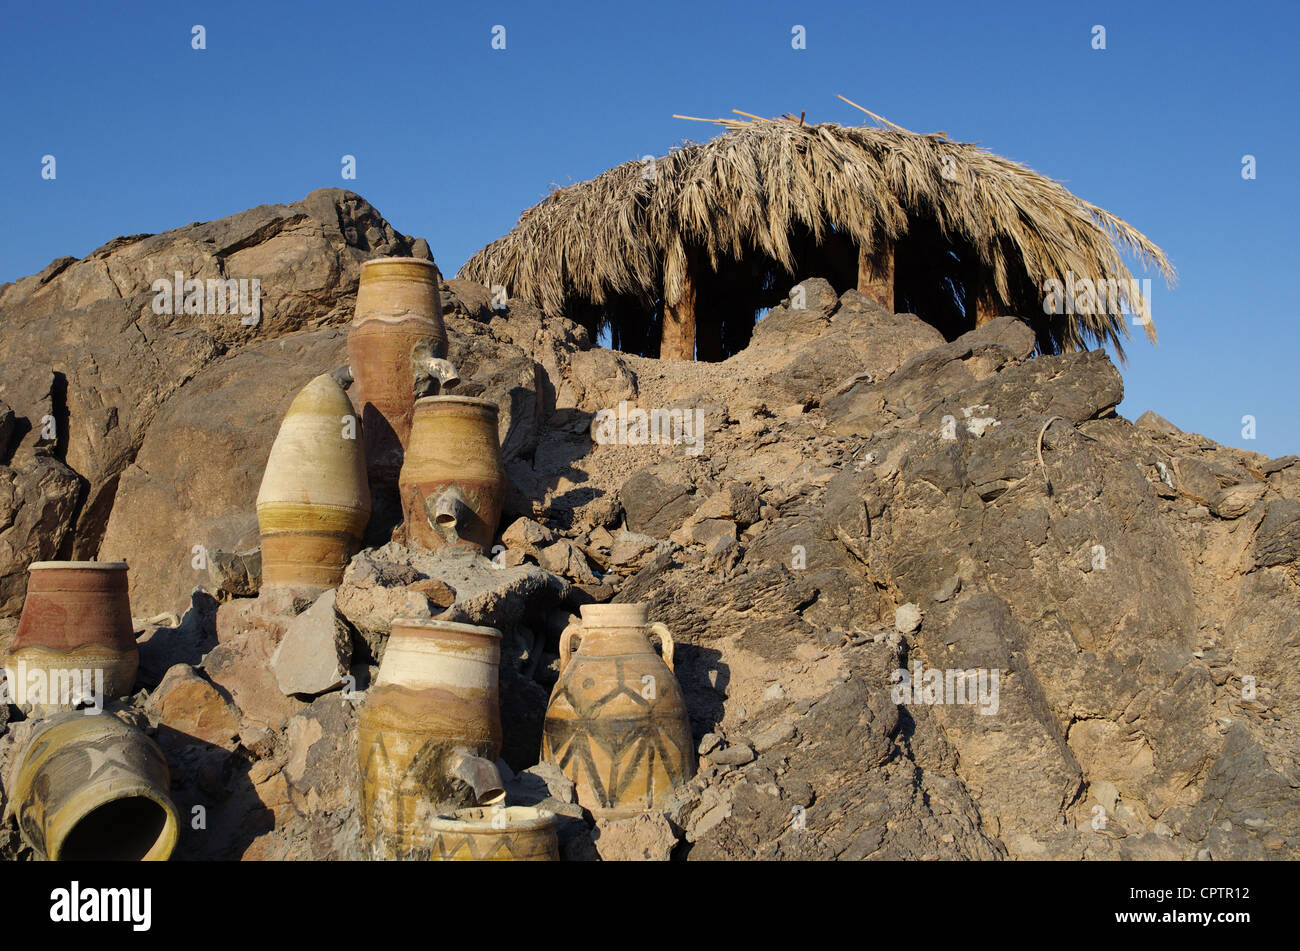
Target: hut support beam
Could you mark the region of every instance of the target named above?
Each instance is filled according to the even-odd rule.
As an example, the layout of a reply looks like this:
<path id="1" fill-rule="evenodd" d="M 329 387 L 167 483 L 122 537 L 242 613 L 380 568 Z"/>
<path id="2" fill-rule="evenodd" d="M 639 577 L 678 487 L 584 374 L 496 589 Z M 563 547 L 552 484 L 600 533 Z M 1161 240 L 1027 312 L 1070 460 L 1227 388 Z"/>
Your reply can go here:
<path id="1" fill-rule="evenodd" d="M 980 281 L 975 301 L 975 326 L 978 327 L 988 323 L 1000 315 L 1003 309 L 999 303 L 998 296 L 991 281 Z"/>
<path id="2" fill-rule="evenodd" d="M 894 245 L 885 243 L 872 254 L 864 247 L 859 247 L 858 272 L 857 288 L 860 293 L 878 303 L 892 314 L 895 310 L 894 290 L 895 264 Z"/>
<path id="3" fill-rule="evenodd" d="M 695 356 L 696 338 L 696 320 L 695 316 L 696 296 L 696 289 L 692 274 L 688 267 L 684 275 L 682 296 L 680 302 L 674 305 L 664 302 L 660 351 L 660 359 L 693 360 Z"/>

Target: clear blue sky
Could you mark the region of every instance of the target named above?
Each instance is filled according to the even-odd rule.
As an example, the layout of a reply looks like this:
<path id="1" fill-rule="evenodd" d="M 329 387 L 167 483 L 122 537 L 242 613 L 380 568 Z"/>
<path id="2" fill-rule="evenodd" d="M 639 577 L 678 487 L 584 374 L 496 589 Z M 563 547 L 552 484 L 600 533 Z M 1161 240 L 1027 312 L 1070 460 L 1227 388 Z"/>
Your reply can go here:
<path id="1" fill-rule="evenodd" d="M 10 213 L 0 238 L 0 282 L 36 272 L 58 255 L 82 256 L 117 235 L 158 231 L 339 185 L 360 192 L 403 232 L 426 237 L 448 276 L 475 250 L 502 234 L 548 190 L 714 130 L 670 118 L 673 112 L 718 117 L 735 108 L 766 115 L 807 110 L 809 120 L 856 123 L 864 117 L 834 98 L 840 92 L 914 131 L 942 130 L 1025 163 L 1131 222 L 1167 250 L 1181 277 L 1174 291 L 1154 279 L 1158 347 L 1135 334 L 1126 370 L 1125 416 L 1153 408 L 1187 430 L 1274 455 L 1300 451 L 1296 274 L 1300 66 L 1294 3 L 880 3 L 739 2 L 404 4 L 374 2 L 7 3 L 0 32 L 0 170 Z M 356 181 L 339 176 L 344 153 L 357 156 Z M 56 156 L 57 180 L 41 180 L 41 157 Z M 192 25 L 205 26 L 207 50 L 191 49 Z M 807 49 L 790 48 L 794 24 L 806 27 Z M 1257 179 L 1241 178 L 1244 154 L 1257 157 Z M 1107 50 L 1090 48 L 1095 24 L 1106 27 Z M 1257 418 L 1257 439 L 1242 439 L 1242 416 Z M 493 26 L 506 27 L 506 50 L 491 49 Z"/>

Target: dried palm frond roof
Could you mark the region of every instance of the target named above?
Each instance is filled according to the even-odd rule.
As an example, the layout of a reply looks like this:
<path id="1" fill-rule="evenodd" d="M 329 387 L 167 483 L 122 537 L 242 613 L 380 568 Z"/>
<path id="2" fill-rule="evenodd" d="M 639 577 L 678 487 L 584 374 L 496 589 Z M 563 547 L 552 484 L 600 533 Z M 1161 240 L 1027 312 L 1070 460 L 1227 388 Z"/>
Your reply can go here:
<path id="1" fill-rule="evenodd" d="M 971 143 L 953 142 L 945 133 L 915 134 L 845 99 L 880 123 L 876 126 L 809 125 L 790 115 L 770 120 L 737 111 L 739 119 L 696 120 L 722 125 L 726 132 L 706 144 L 688 144 L 660 158 L 626 162 L 590 180 L 559 189 L 521 215 L 515 229 L 473 255 L 458 272 L 463 278 L 505 286 L 509 295 L 528 299 L 549 315 L 563 314 L 567 302 L 581 298 L 599 306 L 615 295 L 630 294 L 648 302 L 679 303 L 692 248 L 717 268 L 723 254 L 739 261 L 751 250 L 761 252 L 794 274 L 790 236 L 799 225 L 819 241 L 831 230 L 846 235 L 869 252 L 906 235 L 913 220 L 929 219 L 946 238 L 971 248 L 1006 311 L 1028 317 L 1024 308 L 1042 308 L 1044 282 L 1053 279 L 1117 280 L 1124 302 L 1156 340 L 1146 299 L 1128 292 L 1132 275 L 1121 258 L 1126 251 L 1173 283 L 1175 270 L 1159 247 L 1122 219 L 1072 194 L 1058 182 Z M 1123 357 L 1124 318 L 1117 313 L 1084 313 L 1047 319 L 1048 350 L 1069 351 L 1110 342 Z"/>

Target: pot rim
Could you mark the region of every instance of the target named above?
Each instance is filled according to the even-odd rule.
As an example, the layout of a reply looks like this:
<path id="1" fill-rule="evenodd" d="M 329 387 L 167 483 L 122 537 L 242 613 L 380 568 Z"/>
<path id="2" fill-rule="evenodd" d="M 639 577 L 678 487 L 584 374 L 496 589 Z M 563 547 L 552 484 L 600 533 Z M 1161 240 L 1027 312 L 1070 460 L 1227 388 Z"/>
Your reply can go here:
<path id="1" fill-rule="evenodd" d="M 67 816 L 59 816 L 62 834 L 58 841 L 58 848 L 47 854 L 49 861 L 58 861 L 72 831 L 98 809 L 119 801 L 136 798 L 148 800 L 158 806 L 164 817 L 163 826 L 153 844 L 140 861 L 167 861 L 174 851 L 179 839 L 179 814 L 169 794 L 153 787 L 144 781 L 133 781 L 129 783 L 112 786 L 112 796 L 92 797 L 88 802 L 82 803 Z"/>
<path id="2" fill-rule="evenodd" d="M 642 627 L 650 623 L 649 616 L 650 603 L 646 602 L 613 602 L 584 604 L 579 607 L 579 615 L 583 621 L 590 621 L 604 626 L 617 627 Z M 634 613 L 640 616 L 641 621 L 631 621 L 621 624 L 611 622 L 622 620 Z"/>
<path id="3" fill-rule="evenodd" d="M 126 561 L 40 561 L 31 563 L 28 567 L 28 571 L 63 568 L 76 569 L 119 570 L 127 570 L 129 566 Z"/>
<path id="4" fill-rule="evenodd" d="M 556 813 L 534 806 L 515 805 L 500 807 L 505 813 L 507 824 L 501 828 L 493 826 L 491 817 L 497 807 L 470 807 L 435 816 L 427 821 L 427 827 L 434 831 L 447 833 L 468 832 L 479 834 L 501 834 L 540 831 L 552 826 L 556 819 Z M 487 818 L 468 818 L 467 814 L 474 813 L 485 814 Z"/>
<path id="5" fill-rule="evenodd" d="M 390 629 L 400 625 L 419 629 L 448 631 L 456 633 L 471 634 L 499 640 L 503 637 L 501 631 L 492 627 L 426 618 L 404 617 L 396 617 L 390 623 Z"/>
<path id="6" fill-rule="evenodd" d="M 410 257 L 392 256 L 372 258 L 362 262 L 361 267 L 363 269 L 371 265 L 398 262 L 405 264 L 414 264 L 427 267 L 436 270 L 436 263 L 427 259 Z"/>
<path id="7" fill-rule="evenodd" d="M 499 412 L 499 405 L 495 402 L 484 398 L 454 395 L 426 396 L 416 400 L 414 405 L 417 409 L 423 404 L 433 405 L 442 404 L 449 405 L 456 404 L 485 407 Z"/>

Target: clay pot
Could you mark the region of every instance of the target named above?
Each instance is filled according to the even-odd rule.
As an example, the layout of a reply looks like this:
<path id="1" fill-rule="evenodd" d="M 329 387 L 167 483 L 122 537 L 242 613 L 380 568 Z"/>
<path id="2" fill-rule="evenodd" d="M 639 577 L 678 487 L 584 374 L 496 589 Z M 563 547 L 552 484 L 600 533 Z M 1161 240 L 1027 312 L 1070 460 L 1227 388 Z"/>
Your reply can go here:
<path id="1" fill-rule="evenodd" d="M 71 705 L 72 693 L 101 693 L 101 699 L 128 695 L 134 686 L 139 661 L 128 595 L 127 563 L 123 562 L 50 562 L 31 563 L 26 595 L 16 635 L 6 664 L 11 692 L 18 702 L 32 702 L 42 710 Z"/>
<path id="2" fill-rule="evenodd" d="M 346 393 L 329 375 L 320 375 L 308 383 L 292 402 L 273 443 L 257 499 L 263 585 L 298 585 L 322 590 L 337 585 L 351 556 L 358 550 L 369 514 L 370 504 L 361 431 Z"/>
<path id="3" fill-rule="evenodd" d="M 392 496 L 395 518 L 398 475 L 409 436 L 415 399 L 456 382 L 455 374 L 444 360 L 448 341 L 443 320 L 438 286 L 439 278 L 434 262 L 411 258 L 379 258 L 362 263 L 354 321 L 350 325 L 347 343 L 349 362 L 354 382 L 351 394 L 362 417 L 374 512 L 383 506 L 388 496 Z"/>
<path id="4" fill-rule="evenodd" d="M 495 764 L 502 742 L 498 689 L 501 633 L 492 628 L 426 619 L 396 619 L 375 681 L 360 711 L 357 736 L 361 786 L 362 830 L 376 858 L 427 858 L 432 843 L 428 822 L 439 810 L 503 802 L 503 785 Z"/>
<path id="5" fill-rule="evenodd" d="M 559 861 L 555 814 L 535 807 L 517 806 L 487 808 L 468 808 L 432 818 L 428 824 L 432 834 L 431 859 L 442 861 L 470 860 L 541 861 Z"/>
<path id="6" fill-rule="evenodd" d="M 449 545 L 487 550 L 497 530 L 506 484 L 497 431 L 498 407 L 489 400 L 455 396 L 439 396 L 420 399 L 416 403 L 410 444 L 401 470 L 400 489 L 408 546 L 430 551 Z"/>
<path id="7" fill-rule="evenodd" d="M 21 836 L 37 852 L 49 860 L 167 860 L 177 843 L 179 826 L 177 812 L 169 797 L 169 774 L 165 758 L 158 746 L 140 731 L 107 714 L 92 715 L 76 712 L 57 715 L 41 723 L 24 753 L 12 798 Z"/>
<path id="8" fill-rule="evenodd" d="M 354 319 L 349 328 L 347 347 L 354 384 L 353 396 L 364 417 L 368 447 L 379 437 L 391 432 L 400 450 L 407 445 L 414 405 L 417 376 L 430 358 L 445 358 L 448 341 L 441 310 L 437 270 L 433 262 L 410 258 L 379 258 L 362 263 Z M 372 425 L 382 419 L 387 426 Z"/>
<path id="9" fill-rule="evenodd" d="M 560 637 L 561 672 L 552 693 L 544 722 L 541 759 L 556 765 L 575 783 L 579 802 L 599 818 L 622 818 L 661 808 L 674 789 L 696 774 L 694 746 L 684 697 L 673 672 L 673 639 L 665 625 L 649 623 L 647 604 L 582 605 L 581 624 L 568 627 Z M 661 636 L 663 658 L 655 653 L 648 639 L 652 633 Z"/>

